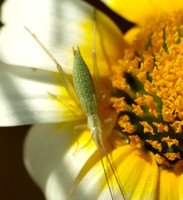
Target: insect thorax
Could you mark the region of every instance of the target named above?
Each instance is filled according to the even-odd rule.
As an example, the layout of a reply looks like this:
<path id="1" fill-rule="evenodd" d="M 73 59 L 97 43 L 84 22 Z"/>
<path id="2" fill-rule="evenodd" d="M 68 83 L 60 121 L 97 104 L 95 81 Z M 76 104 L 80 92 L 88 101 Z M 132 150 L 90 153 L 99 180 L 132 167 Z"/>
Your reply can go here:
<path id="1" fill-rule="evenodd" d="M 89 116 L 88 117 L 88 128 L 90 129 L 91 133 L 92 136 L 95 141 L 96 137 L 98 141 L 99 137 L 102 137 L 102 132 L 100 119 L 98 115 L 99 114 L 94 114 Z"/>

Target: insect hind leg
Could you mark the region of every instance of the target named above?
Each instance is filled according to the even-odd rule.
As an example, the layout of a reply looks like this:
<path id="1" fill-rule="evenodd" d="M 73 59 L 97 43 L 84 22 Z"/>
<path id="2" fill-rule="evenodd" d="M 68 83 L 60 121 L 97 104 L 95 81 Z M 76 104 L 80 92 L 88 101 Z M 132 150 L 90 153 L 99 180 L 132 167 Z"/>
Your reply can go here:
<path id="1" fill-rule="evenodd" d="M 123 200 L 125 200 L 125 197 L 119 181 L 115 171 L 109 158 L 105 147 L 103 143 L 102 136 L 101 134 L 94 134 L 93 137 L 93 139 L 98 149 L 100 157 L 102 164 L 102 165 L 106 179 L 108 186 L 111 196 L 112 199 L 114 199 L 114 198 L 111 187 L 109 183 L 109 181 L 105 167 L 102 156 L 101 148 L 102 149 L 104 154 L 106 158 L 108 163 L 109 163 L 110 169 L 111 169 L 117 184 L 120 191 L 121 195 L 123 198 Z"/>
<path id="2" fill-rule="evenodd" d="M 88 129 L 88 128 L 87 124 L 79 124 L 81 125 L 77 125 L 74 127 L 74 131 L 76 136 L 76 140 L 77 144 L 75 145 L 77 145 L 75 150 L 73 154 L 74 157 L 77 156 L 78 152 L 82 149 L 83 149 L 88 146 L 92 139 L 90 138 L 87 142 L 86 144 L 81 147 L 79 147 L 79 142 L 78 133 L 79 135 L 78 130 L 81 130 Z"/>
<path id="3" fill-rule="evenodd" d="M 112 189 L 110 185 L 107 173 L 103 160 L 102 153 L 100 149 L 100 146 L 97 138 L 93 137 L 93 139 L 97 147 L 99 154 L 102 165 L 102 166 L 104 173 L 107 183 L 111 198 L 113 199 L 111 200 L 114 200 L 114 196 L 112 192 Z"/>
<path id="4" fill-rule="evenodd" d="M 109 158 L 106 150 L 103 143 L 102 139 L 98 139 L 100 140 L 100 143 L 104 152 L 104 153 L 109 164 L 111 169 L 116 181 L 121 194 L 124 200 L 125 200 L 125 197 L 121 187 L 120 183 L 118 179 L 115 171 Z"/>

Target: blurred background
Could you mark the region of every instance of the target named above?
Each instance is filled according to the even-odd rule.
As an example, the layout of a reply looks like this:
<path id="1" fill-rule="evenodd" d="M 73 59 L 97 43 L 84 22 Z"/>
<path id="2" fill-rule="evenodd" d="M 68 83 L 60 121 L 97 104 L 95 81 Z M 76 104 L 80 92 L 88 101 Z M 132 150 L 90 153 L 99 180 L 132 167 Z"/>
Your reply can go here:
<path id="1" fill-rule="evenodd" d="M 0 128 L 0 199 L 3 200 L 45 200 L 40 190 L 39 189 L 31 179 L 27 172 L 26 171 L 23 162 L 23 143 L 27 130 L 28 132 L 29 126 L 21 126 L 19 127 L 14 127 Z"/>

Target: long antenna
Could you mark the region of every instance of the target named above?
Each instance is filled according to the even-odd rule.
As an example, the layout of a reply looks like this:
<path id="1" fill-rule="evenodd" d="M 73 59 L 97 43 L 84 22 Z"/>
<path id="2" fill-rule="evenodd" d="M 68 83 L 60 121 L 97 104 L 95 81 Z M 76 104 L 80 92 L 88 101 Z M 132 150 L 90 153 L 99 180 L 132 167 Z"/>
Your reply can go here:
<path id="1" fill-rule="evenodd" d="M 93 50 L 92 54 L 93 60 L 93 67 L 94 79 L 93 77 L 94 81 L 94 86 L 97 99 L 99 98 L 100 92 L 100 81 L 99 72 L 96 60 L 95 43 L 96 39 L 95 41 L 96 35 L 96 8 L 94 8 L 93 13 Z M 98 141 L 98 139 L 97 138 L 93 138 L 98 150 L 99 154 L 103 169 L 106 180 L 108 187 L 112 200 L 114 200 L 114 197 L 112 191 L 107 174 L 103 160 L 102 154 L 100 148 Z"/>
<path id="2" fill-rule="evenodd" d="M 93 25 L 94 23 L 93 30 L 93 51 L 92 55 L 93 59 L 93 64 L 94 80 L 94 86 L 97 99 L 99 98 L 100 92 L 100 78 L 99 71 L 96 60 L 95 44 L 96 32 L 96 10 L 94 7 L 93 14 Z"/>
<path id="3" fill-rule="evenodd" d="M 120 190 L 121 194 L 122 195 L 124 200 L 125 200 L 125 197 L 121 187 L 118 179 L 114 169 L 111 162 L 110 161 L 105 148 L 103 143 L 102 139 L 99 138 L 99 140 L 105 155 L 109 164 L 114 176 L 118 186 Z"/>
<path id="4" fill-rule="evenodd" d="M 98 149 L 104 172 L 108 186 L 110 194 L 111 194 L 111 198 L 114 199 L 112 192 L 111 185 L 110 187 L 109 181 L 105 167 L 99 145 L 98 141 L 100 142 L 101 148 L 102 148 L 106 158 L 109 164 L 116 181 L 119 188 L 121 194 L 124 200 L 125 200 L 125 197 L 123 192 L 116 174 L 111 162 L 110 161 L 103 143 L 102 138 L 94 138 L 95 143 Z M 96 28 L 96 8 L 94 8 L 93 15 L 94 28 L 92 29 L 94 30 L 93 37 L 93 60 L 94 78 L 94 84 L 96 92 L 96 96 L 99 97 L 100 90 L 99 83 L 100 85 L 99 71 L 97 65 L 96 59 L 95 46 Z"/>
<path id="5" fill-rule="evenodd" d="M 104 172 L 108 187 L 112 200 L 114 200 L 114 198 L 111 187 L 109 181 L 105 167 L 103 160 L 102 153 L 101 152 L 97 138 L 93 138 L 98 150 L 100 157 L 100 158 Z"/>

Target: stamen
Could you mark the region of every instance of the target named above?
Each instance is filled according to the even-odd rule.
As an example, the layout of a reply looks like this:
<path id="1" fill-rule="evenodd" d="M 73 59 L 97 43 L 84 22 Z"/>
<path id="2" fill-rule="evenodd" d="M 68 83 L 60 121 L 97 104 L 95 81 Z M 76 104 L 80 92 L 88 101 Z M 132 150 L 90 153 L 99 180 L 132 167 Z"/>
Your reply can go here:
<path id="1" fill-rule="evenodd" d="M 120 60 L 120 66 L 113 78 L 113 87 L 114 87 L 121 91 L 122 96 L 116 95 L 116 98 L 112 98 L 113 106 L 116 110 L 119 116 L 118 119 L 118 123 L 121 128 L 121 133 L 128 136 L 131 145 L 137 148 L 142 148 L 153 152 L 158 164 L 168 166 L 166 167 L 180 166 L 183 159 L 183 128 L 183 71 L 183 13 L 179 12 L 176 12 L 169 16 L 165 14 L 152 20 L 148 19 L 148 23 L 144 27 L 137 37 L 134 43 L 125 53 L 124 58 Z M 127 97 L 131 99 L 130 104 Z"/>

